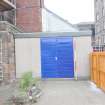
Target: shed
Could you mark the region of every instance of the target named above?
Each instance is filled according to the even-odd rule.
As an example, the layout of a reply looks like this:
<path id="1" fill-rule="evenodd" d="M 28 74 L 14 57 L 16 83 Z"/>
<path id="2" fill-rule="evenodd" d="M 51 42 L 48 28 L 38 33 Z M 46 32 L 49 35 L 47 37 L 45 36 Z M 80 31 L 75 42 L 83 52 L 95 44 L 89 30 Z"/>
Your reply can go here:
<path id="1" fill-rule="evenodd" d="M 49 32 L 41 33 L 16 33 L 15 36 L 15 43 L 16 61 L 16 74 L 17 78 L 20 78 L 23 73 L 27 71 L 32 71 L 34 76 L 36 77 L 43 78 L 80 78 L 85 78 L 85 79 L 90 77 L 89 60 L 89 56 L 88 54 L 92 51 L 91 42 L 91 32 L 83 31 L 85 32 L 70 32 L 48 33 Z"/>

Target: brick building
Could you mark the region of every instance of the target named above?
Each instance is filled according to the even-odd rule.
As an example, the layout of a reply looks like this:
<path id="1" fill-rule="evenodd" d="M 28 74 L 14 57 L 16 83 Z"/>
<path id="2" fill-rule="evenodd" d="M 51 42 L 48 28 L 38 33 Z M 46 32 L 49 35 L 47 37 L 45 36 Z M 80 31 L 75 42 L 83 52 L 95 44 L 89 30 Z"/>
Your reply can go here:
<path id="1" fill-rule="evenodd" d="M 0 81 L 3 80 L 7 82 L 8 80 L 12 80 L 16 77 L 16 73 L 15 56 L 15 44 L 14 33 L 19 32 L 38 32 L 42 31 L 42 9 L 43 5 L 44 5 L 42 0 L 0 0 Z M 21 30 L 23 31 L 20 31 Z"/>
<path id="2" fill-rule="evenodd" d="M 14 0 L 0 0 L 0 81 L 4 80 L 6 82 L 9 80 L 13 80 L 15 77 L 15 53 L 14 38 L 13 33 L 14 33 L 19 30 L 12 24 L 15 24 L 15 12 L 14 10 L 16 9 L 15 2 Z"/>
<path id="3" fill-rule="evenodd" d="M 96 37 L 95 42 L 95 46 L 100 50 L 104 50 L 105 46 L 105 0 L 94 0 L 95 8 L 95 39 Z"/>
<path id="4" fill-rule="evenodd" d="M 17 7 L 16 12 L 16 21 L 17 27 L 19 27 L 22 31 L 27 32 L 41 32 L 42 30 L 42 9 L 43 5 L 44 5 L 42 0 L 17 0 L 16 3 Z"/>

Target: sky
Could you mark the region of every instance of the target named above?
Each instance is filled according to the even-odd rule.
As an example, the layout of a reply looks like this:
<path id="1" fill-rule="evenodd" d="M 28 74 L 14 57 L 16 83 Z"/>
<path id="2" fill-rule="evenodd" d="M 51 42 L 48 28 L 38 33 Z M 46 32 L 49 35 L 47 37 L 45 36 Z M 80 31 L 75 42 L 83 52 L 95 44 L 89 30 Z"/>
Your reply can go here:
<path id="1" fill-rule="evenodd" d="M 45 6 L 53 12 L 64 18 L 64 19 L 69 21 L 70 23 L 75 24 L 81 22 L 89 22 L 94 21 L 94 0 L 45 0 Z"/>

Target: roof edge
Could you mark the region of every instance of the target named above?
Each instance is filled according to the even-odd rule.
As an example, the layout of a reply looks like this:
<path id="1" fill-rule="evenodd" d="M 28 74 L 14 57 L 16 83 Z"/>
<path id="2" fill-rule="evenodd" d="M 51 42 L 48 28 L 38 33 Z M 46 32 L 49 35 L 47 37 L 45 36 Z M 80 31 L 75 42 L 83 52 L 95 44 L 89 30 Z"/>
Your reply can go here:
<path id="1" fill-rule="evenodd" d="M 92 34 L 92 32 L 90 31 L 81 31 L 79 32 L 43 32 L 29 33 L 15 33 L 14 36 L 16 38 L 35 38 L 48 37 L 85 37 L 93 35 Z"/>

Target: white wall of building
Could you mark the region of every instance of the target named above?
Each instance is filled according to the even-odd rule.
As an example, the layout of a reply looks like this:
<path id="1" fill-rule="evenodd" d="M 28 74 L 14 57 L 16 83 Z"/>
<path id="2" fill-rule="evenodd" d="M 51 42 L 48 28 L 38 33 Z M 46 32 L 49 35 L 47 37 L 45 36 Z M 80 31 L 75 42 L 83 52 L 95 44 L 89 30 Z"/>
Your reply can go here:
<path id="1" fill-rule="evenodd" d="M 70 25 L 70 24 L 66 22 L 58 16 L 48 10 L 44 9 L 42 11 L 42 26 L 43 32 L 77 32 L 78 30 L 71 26 L 73 25 Z"/>
<path id="2" fill-rule="evenodd" d="M 40 39 L 38 38 L 17 38 L 16 40 L 15 38 L 15 43 L 16 59 L 16 74 L 17 78 L 21 77 L 21 76 L 24 72 L 31 71 L 33 72 L 36 77 L 40 77 L 41 75 L 41 62 L 40 58 L 41 60 L 40 55 Z"/>
<path id="3" fill-rule="evenodd" d="M 90 52 L 92 52 L 91 39 L 90 35 L 88 38 L 88 36 L 86 37 L 75 37 L 74 40 L 74 46 L 75 50 L 74 51 L 76 55 L 75 58 L 76 56 L 76 65 L 77 77 L 82 79 L 82 78 L 86 79 L 84 78 L 89 78 L 90 76 L 90 71 L 89 56 Z"/>

